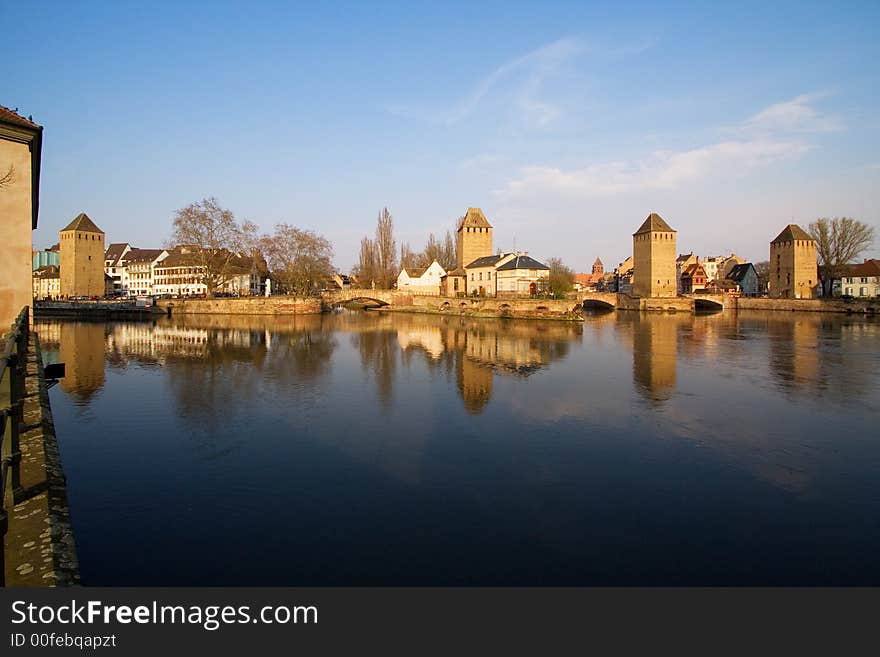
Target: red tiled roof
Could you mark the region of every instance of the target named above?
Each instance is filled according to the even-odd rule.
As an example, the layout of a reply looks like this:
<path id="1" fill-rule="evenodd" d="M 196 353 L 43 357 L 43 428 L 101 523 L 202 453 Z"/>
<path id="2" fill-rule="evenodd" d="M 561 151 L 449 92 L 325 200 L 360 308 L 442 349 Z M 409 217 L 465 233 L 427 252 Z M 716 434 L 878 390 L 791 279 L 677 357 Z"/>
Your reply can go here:
<path id="1" fill-rule="evenodd" d="M 847 276 L 856 277 L 863 277 L 880 276 L 880 260 L 874 259 L 869 259 L 860 264 L 851 266 L 847 271 Z"/>
<path id="2" fill-rule="evenodd" d="M 40 126 L 29 119 L 22 117 L 15 111 L 4 106 L 0 105 L 0 121 L 26 128 L 39 129 L 42 127 Z"/>

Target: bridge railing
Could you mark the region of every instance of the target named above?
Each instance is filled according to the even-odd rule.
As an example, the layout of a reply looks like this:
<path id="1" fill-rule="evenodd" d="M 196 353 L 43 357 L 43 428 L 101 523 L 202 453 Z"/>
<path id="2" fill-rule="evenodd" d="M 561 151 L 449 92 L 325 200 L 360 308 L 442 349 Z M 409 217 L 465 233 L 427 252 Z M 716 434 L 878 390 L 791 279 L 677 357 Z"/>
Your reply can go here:
<path id="1" fill-rule="evenodd" d="M 24 307 L 13 324 L 11 332 L 6 337 L 6 345 L 0 358 L 0 459 L 0 490 L 2 494 L 0 498 L 0 587 L 5 583 L 5 539 L 8 529 L 8 514 L 15 502 L 16 493 L 20 486 L 20 471 L 19 466 L 21 459 L 19 444 L 20 433 L 24 422 L 23 410 L 26 391 L 25 384 L 29 335 L 29 308 Z"/>

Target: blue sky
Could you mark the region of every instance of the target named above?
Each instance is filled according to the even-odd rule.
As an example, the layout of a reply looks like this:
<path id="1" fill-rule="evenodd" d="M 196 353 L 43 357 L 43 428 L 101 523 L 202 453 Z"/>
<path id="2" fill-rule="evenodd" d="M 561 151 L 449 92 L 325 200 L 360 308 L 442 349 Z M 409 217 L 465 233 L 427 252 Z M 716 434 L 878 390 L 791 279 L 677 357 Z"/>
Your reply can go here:
<path id="1" fill-rule="evenodd" d="M 57 231 L 80 211 L 87 212 L 112 240 L 149 248 L 166 243 L 175 210 L 212 194 L 237 215 L 269 231 L 278 221 L 318 230 L 334 242 L 337 266 L 346 271 L 355 261 L 359 239 L 374 228 L 376 214 L 386 204 L 394 216 L 398 239 L 420 248 L 429 232 L 442 233 L 470 206 L 481 206 L 495 227 L 496 248 L 529 250 L 537 258 L 560 256 L 577 270 L 587 270 L 597 255 L 612 267 L 631 252 L 631 234 L 652 210 L 678 230 L 678 251 L 712 255 L 732 250 L 752 260 L 767 259 L 770 240 L 790 221 L 805 225 L 818 216 L 848 215 L 880 228 L 880 46 L 876 37 L 880 3 L 755 3 L 736 6 L 560 3 L 329 3 L 322 7 L 284 3 L 10 3 L 0 0 L 4 24 L 21 26 L 3 36 L 0 55 L 5 62 L 0 101 L 45 125 L 40 224 L 33 239 L 39 248 L 57 242 Z"/>

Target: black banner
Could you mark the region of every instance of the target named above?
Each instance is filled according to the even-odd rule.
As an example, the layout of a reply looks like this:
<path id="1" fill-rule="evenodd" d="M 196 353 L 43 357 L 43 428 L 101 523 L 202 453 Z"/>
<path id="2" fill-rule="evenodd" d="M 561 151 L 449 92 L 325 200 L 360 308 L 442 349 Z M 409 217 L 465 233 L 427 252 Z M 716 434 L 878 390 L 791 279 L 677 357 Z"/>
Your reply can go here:
<path id="1" fill-rule="evenodd" d="M 775 589 L 391 588 L 78 588 L 70 589 L 0 589 L 3 622 L 2 651 L 4 655 L 51 652 L 130 655 L 147 654 L 240 654 L 245 651 L 315 654 L 582 654 L 600 649 L 617 654 L 689 649 L 709 655 L 721 650 L 788 654 L 804 649 L 841 653 L 841 649 L 874 646 L 880 589 Z"/>

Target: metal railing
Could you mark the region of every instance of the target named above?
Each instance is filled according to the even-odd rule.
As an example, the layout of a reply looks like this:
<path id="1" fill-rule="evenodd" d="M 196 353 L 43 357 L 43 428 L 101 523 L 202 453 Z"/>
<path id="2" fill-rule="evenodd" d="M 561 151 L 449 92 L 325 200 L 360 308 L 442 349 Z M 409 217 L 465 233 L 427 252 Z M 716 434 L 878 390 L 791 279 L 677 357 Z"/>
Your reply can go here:
<path id="1" fill-rule="evenodd" d="M 25 385 L 29 336 L 29 307 L 24 307 L 18 316 L 10 332 L 5 338 L 7 342 L 0 360 L 0 456 L 3 460 L 0 464 L 0 543 L 0 587 L 5 583 L 5 539 L 8 529 L 8 512 L 14 505 L 21 488 L 20 471 L 21 454 L 19 440 L 24 421 L 23 409 L 26 390 Z"/>

